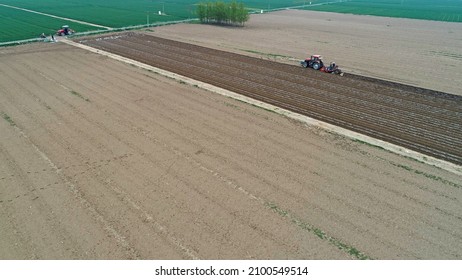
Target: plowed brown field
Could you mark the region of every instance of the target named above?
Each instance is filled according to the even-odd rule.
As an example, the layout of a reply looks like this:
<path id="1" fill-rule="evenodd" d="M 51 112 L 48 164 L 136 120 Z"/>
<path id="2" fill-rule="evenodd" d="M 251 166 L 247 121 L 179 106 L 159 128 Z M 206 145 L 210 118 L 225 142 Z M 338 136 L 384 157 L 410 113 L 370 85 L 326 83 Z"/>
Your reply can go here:
<path id="1" fill-rule="evenodd" d="M 0 230 L 0 259 L 338 259 L 374 258 L 381 259 L 462 259 L 462 187 L 459 176 L 425 164 L 303 124 L 241 102 L 205 91 L 111 59 L 63 44 L 36 44 L 0 49 Z"/>
<path id="2" fill-rule="evenodd" d="M 147 35 L 131 33 L 114 36 L 110 36 L 89 40 L 83 40 L 85 44 L 114 53 L 214 85 L 296 112 L 420 152 L 458 164 L 462 164 L 462 97 L 375 79 L 348 74 L 342 77 L 307 70 L 297 66 L 278 63 Z"/>

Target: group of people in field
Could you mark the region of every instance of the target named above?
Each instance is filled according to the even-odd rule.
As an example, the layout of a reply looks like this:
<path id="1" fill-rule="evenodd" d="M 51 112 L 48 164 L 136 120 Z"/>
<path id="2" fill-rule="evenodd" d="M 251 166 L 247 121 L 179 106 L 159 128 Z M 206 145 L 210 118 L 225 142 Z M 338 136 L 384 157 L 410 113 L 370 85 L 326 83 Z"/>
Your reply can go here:
<path id="1" fill-rule="evenodd" d="M 46 40 L 48 38 L 45 33 L 42 33 L 40 36 L 41 39 Z M 52 42 L 56 42 L 54 35 L 55 34 L 52 34 L 48 37 L 50 37 L 50 41 Z"/>

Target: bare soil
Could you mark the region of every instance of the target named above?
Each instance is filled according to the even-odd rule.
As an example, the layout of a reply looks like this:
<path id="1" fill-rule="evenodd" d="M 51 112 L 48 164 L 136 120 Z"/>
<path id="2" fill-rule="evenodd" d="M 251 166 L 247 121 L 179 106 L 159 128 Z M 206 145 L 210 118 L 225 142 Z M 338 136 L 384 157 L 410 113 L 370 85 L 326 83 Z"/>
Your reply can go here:
<path id="1" fill-rule="evenodd" d="M 328 74 L 294 65 L 289 65 L 213 49 L 153 36 L 128 32 L 116 36 L 110 35 L 81 41 L 85 44 L 129 58 L 234 92 L 304 115 L 410 149 L 434 157 L 462 165 L 462 133 L 460 126 L 462 119 L 462 96 L 458 96 L 416 87 L 350 74 L 339 76 Z"/>
<path id="2" fill-rule="evenodd" d="M 347 72 L 383 79 L 454 94 L 462 95 L 462 25 L 458 23 L 366 16 L 295 10 L 286 10 L 267 14 L 252 15 L 248 23 L 242 28 L 223 27 L 210 25 L 180 24 L 152 28 L 154 35 L 206 46 L 294 64 L 312 54 L 321 54 L 327 62 L 334 61 Z"/>
<path id="3" fill-rule="evenodd" d="M 286 118 L 241 102 L 211 93 L 120 62 L 62 44 L 35 44 L 0 49 L 0 259 L 358 259 L 462 259 L 462 188 L 460 176 Z"/>

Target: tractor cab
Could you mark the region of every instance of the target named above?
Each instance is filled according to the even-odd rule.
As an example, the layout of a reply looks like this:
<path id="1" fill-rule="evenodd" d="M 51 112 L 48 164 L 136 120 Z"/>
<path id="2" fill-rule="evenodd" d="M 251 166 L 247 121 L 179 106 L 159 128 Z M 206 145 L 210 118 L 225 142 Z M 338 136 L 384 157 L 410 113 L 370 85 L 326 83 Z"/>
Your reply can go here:
<path id="1" fill-rule="evenodd" d="M 312 55 L 310 58 L 310 60 L 322 60 L 322 56 L 320 55 Z"/>

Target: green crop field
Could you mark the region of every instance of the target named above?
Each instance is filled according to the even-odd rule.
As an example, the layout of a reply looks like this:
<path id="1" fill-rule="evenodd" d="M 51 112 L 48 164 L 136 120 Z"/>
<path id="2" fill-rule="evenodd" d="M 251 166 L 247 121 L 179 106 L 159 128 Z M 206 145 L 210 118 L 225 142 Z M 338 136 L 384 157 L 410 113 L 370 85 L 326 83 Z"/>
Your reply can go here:
<path id="1" fill-rule="evenodd" d="M 2 27 L 0 31 L 0 42 L 4 42 L 16 40 L 23 40 L 37 37 L 42 33 L 49 35 L 55 33 L 57 29 L 63 25 L 68 24 L 68 21 L 48 17 L 23 11 L 8 8 L 0 6 L 0 26 Z M 72 27 L 81 31 L 86 31 L 95 30 L 96 28 L 91 26 L 74 23 L 73 22 Z"/>
<path id="2" fill-rule="evenodd" d="M 146 24 L 147 18 L 147 12 L 151 19 L 158 21 L 166 21 L 184 19 L 192 16 L 194 5 L 197 1 L 191 0 L 166 0 L 162 2 L 157 0 L 58 0 L 0 0 L 0 4 L 6 4 L 54 15 L 90 22 L 96 24 L 115 28 L 135 25 Z M 157 12 L 163 10 L 166 16 L 159 16 Z"/>
<path id="3" fill-rule="evenodd" d="M 350 0 L 346 1 L 344 0 L 341 2 L 309 7 L 304 8 L 311 10 L 366 15 L 370 15 L 394 17 L 418 19 L 453 22 L 462 22 L 462 0 Z"/>
<path id="4" fill-rule="evenodd" d="M 87 22 L 113 28 L 141 25 L 150 23 L 183 20 L 196 17 L 195 12 L 196 4 L 203 0 L 166 0 L 162 1 L 156 0 L 39 0 L 0 0 L 0 4 L 13 6 L 48 14 Z M 43 32 L 49 33 L 64 24 L 68 24 L 78 32 L 98 29 L 94 27 L 82 25 L 28 12 L 0 6 L 0 42 L 34 38 Z M 304 1 L 297 0 L 293 1 L 275 0 L 251 0 L 243 1 L 250 10 L 271 9 L 300 5 Z"/>
<path id="5" fill-rule="evenodd" d="M 164 22 L 182 20 L 196 17 L 195 12 L 196 4 L 202 0 L 49 0 L 0 0 L 0 42 L 34 38 L 43 32 L 48 34 L 56 30 L 63 24 L 67 24 L 78 32 L 101 29 L 90 25 L 78 24 L 73 22 L 1 6 L 1 4 L 10 5 L 56 16 L 68 18 L 113 28 L 141 25 L 149 23 Z M 305 9 L 346 13 L 412 18 L 462 22 L 462 0 L 347 0 L 306 0 L 242 0 L 250 11 L 271 10 L 289 7 L 297 7 L 302 9 L 305 4 Z M 338 3 L 324 4 L 338 1 Z M 231 0 L 223 0 L 227 2 Z"/>

